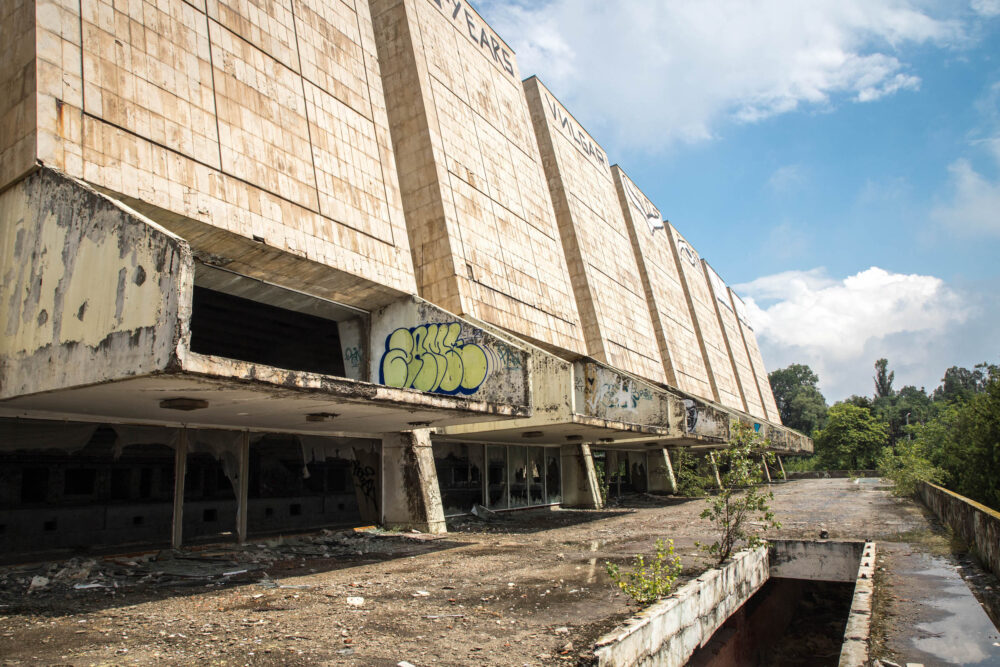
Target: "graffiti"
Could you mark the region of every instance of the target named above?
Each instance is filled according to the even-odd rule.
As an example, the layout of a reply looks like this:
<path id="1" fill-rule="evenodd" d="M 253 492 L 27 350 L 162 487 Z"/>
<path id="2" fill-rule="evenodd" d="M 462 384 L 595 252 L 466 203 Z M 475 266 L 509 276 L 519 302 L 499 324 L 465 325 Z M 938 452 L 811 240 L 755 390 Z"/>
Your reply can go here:
<path id="1" fill-rule="evenodd" d="M 474 394 L 489 375 L 489 363 L 486 351 L 477 344 L 458 340 L 462 327 L 459 322 L 446 323 L 423 325 L 411 328 L 398 328 L 387 337 L 385 351 L 381 359 L 379 382 L 388 386 L 448 394 Z"/>
<path id="2" fill-rule="evenodd" d="M 512 371 L 521 370 L 523 366 L 521 355 L 518 354 L 510 348 L 505 346 L 498 346 L 495 351 L 499 359 L 499 363 L 506 371 Z"/>
<path id="3" fill-rule="evenodd" d="M 677 241 L 677 248 L 678 254 L 689 262 L 692 266 L 696 265 L 698 257 L 694 250 L 691 247 L 684 239 L 678 238 Z"/>
<path id="4" fill-rule="evenodd" d="M 760 431 L 762 426 L 760 423 L 754 422 L 753 426 L 755 433 L 760 433 Z"/>
<path id="5" fill-rule="evenodd" d="M 546 100 L 555 123 L 559 128 L 566 132 L 575 143 L 577 148 L 586 156 L 595 160 L 602 167 L 606 167 L 607 163 L 604 154 L 581 128 L 575 125 L 568 113 L 564 112 L 557 102 L 546 95 Z"/>
<path id="6" fill-rule="evenodd" d="M 352 367 L 357 368 L 360 364 L 360 359 L 361 355 L 359 347 L 347 347 L 344 354 L 345 359 Z"/>
<path id="7" fill-rule="evenodd" d="M 699 418 L 699 412 L 694 401 L 687 399 L 684 402 L 687 414 L 686 423 L 687 432 L 695 432 Z"/>
<path id="8" fill-rule="evenodd" d="M 612 409 L 636 409 L 642 400 L 653 400 L 653 395 L 651 389 L 647 387 L 641 387 L 632 382 L 626 381 L 604 383 L 598 386 L 594 377 L 588 377 L 587 382 L 590 386 L 587 402 L 588 409 L 593 413 L 599 408 Z"/>
<path id="9" fill-rule="evenodd" d="M 511 58 L 511 54 L 492 32 L 488 33 L 485 24 L 481 26 L 477 24 L 476 17 L 467 9 L 463 8 L 462 0 L 431 0 L 441 11 L 448 15 L 461 32 L 465 32 L 472 43 L 477 45 L 489 55 L 496 65 L 511 76 L 516 78 Z"/>
<path id="10" fill-rule="evenodd" d="M 357 488 L 361 490 L 362 495 L 367 501 L 371 502 L 377 512 L 378 506 L 378 500 L 376 490 L 376 471 L 374 467 L 365 465 L 356 459 L 352 461 L 352 470 L 355 484 Z"/>
<path id="11" fill-rule="evenodd" d="M 621 180 L 625 191 L 632 203 L 642 214 L 649 228 L 651 233 L 664 229 L 665 225 L 660 211 L 648 200 L 628 178 L 623 175 Z"/>

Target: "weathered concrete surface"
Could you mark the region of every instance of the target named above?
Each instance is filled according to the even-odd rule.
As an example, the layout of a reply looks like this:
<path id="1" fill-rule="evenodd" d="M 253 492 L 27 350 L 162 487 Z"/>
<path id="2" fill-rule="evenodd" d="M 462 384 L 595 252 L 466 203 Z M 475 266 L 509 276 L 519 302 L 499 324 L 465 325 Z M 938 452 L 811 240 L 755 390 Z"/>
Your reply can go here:
<path id="1" fill-rule="evenodd" d="M 193 276 L 193 259 L 187 243 L 134 211 L 80 183 L 48 169 L 40 169 L 0 195 L 0 327 L 0 399 L 159 372 L 175 366 L 179 347 L 185 344 Z"/>
<path id="2" fill-rule="evenodd" d="M 872 542 L 867 542 L 862 545 L 860 557 L 855 575 L 855 586 L 839 662 L 839 667 L 868 667 L 869 647 L 874 588 L 874 575 L 876 567 L 876 545 Z"/>
<path id="3" fill-rule="evenodd" d="M 984 505 L 936 485 L 922 482 L 918 492 L 923 503 L 934 512 L 942 522 L 949 526 L 968 544 L 974 546 L 980 559 L 987 565 L 994 574 L 1000 577 L 1000 513 Z"/>
<path id="4" fill-rule="evenodd" d="M 860 541 L 833 541 L 829 540 L 811 541 L 792 540 L 770 540 L 770 576 L 816 581 L 845 582 L 854 582 L 858 575 L 858 569 L 865 544 Z"/>
<path id="5" fill-rule="evenodd" d="M 446 532 L 446 527 L 429 432 L 425 429 L 408 432 L 385 434 L 382 439 L 382 488 L 383 492 L 382 525 L 388 528 L 416 529 L 427 533 L 438 534 Z"/>
<path id="6" fill-rule="evenodd" d="M 757 386 L 761 396 L 768 420 L 776 424 L 781 424 L 781 417 L 775 401 L 758 343 L 749 319 L 744 301 L 729 287 L 729 296 L 736 313 L 742 338 L 756 379 Z"/>
<path id="7" fill-rule="evenodd" d="M 0 97 L 0 152 L 0 190 L 17 180 L 35 167 L 37 135 L 36 123 L 37 83 L 35 1 L 28 0 L 21 2 L 5 2 L 0 9 L 0 90 L 4 92 Z"/>
<path id="8" fill-rule="evenodd" d="M 768 550 L 764 546 L 751 551 L 741 551 L 720 568 L 711 570 L 681 588 L 673 595 L 640 612 L 621 630 L 605 636 L 598 641 L 594 652 L 601 667 L 621 667 L 644 666 L 681 667 L 697 648 L 704 645 L 729 616 L 753 596 L 768 579 Z"/>
<path id="9" fill-rule="evenodd" d="M 400 388 L 410 388 L 436 393 L 466 397 L 510 407 L 531 409 L 532 389 L 529 352 L 512 341 L 497 336 L 418 298 L 409 296 L 372 313 L 369 339 L 372 361 L 370 382 Z"/>

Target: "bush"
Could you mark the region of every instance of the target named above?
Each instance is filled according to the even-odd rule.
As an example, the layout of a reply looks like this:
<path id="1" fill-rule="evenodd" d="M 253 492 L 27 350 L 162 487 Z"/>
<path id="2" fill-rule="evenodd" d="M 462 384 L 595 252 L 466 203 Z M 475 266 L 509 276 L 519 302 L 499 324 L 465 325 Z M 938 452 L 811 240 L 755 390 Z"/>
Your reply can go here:
<path id="1" fill-rule="evenodd" d="M 656 554 L 647 568 L 644 557 L 640 554 L 634 557 L 633 569 L 622 571 L 619 566 L 610 562 L 605 563 L 608 576 L 616 586 L 640 605 L 649 605 L 670 593 L 676 580 L 682 569 L 680 557 L 675 554 L 673 540 L 668 540 L 666 544 L 659 538 L 656 542 Z"/>
<path id="2" fill-rule="evenodd" d="M 894 485 L 893 493 L 898 496 L 910 496 L 916 493 L 919 483 L 923 481 L 934 483 L 940 483 L 944 481 L 946 475 L 945 471 L 933 465 L 918 442 L 904 440 L 900 440 L 896 445 L 894 453 L 889 447 L 884 450 L 878 461 L 878 468 L 880 475 L 893 481 Z"/>

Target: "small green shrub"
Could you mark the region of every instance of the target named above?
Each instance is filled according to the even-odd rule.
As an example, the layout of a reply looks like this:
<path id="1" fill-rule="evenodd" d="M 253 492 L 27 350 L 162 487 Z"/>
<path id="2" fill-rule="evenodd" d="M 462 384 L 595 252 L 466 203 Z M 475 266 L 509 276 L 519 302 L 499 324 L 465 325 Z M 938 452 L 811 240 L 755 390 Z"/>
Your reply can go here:
<path id="1" fill-rule="evenodd" d="M 656 552 L 654 558 L 647 567 L 644 556 L 636 554 L 632 570 L 621 570 L 618 565 L 610 562 L 605 563 L 608 576 L 616 586 L 640 605 L 649 605 L 670 593 L 676 580 L 682 569 L 680 557 L 675 555 L 673 540 L 667 540 L 657 539 L 656 544 Z"/>
<path id="2" fill-rule="evenodd" d="M 917 441 L 901 440 L 896 445 L 894 453 L 888 446 L 881 455 L 878 461 L 878 468 L 880 475 L 893 481 L 893 494 L 903 497 L 914 495 L 921 481 L 939 484 L 943 482 L 946 476 L 945 471 L 933 465 Z"/>

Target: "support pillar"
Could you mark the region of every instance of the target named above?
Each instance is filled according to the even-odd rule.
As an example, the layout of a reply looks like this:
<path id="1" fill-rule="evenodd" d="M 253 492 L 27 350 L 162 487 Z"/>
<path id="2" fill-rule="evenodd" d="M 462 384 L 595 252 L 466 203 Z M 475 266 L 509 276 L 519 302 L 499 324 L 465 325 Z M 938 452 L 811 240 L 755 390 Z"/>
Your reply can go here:
<path id="1" fill-rule="evenodd" d="M 763 469 L 768 484 L 772 484 L 772 480 L 767 463 L 766 456 L 762 456 L 762 461 Z"/>
<path id="2" fill-rule="evenodd" d="M 249 462 L 250 436 L 249 431 L 243 431 L 239 453 L 239 463 L 237 485 L 237 505 L 236 528 L 238 544 L 246 543 L 248 528 L 248 502 L 249 480 Z"/>
<path id="3" fill-rule="evenodd" d="M 186 428 L 180 428 L 175 453 L 173 515 L 171 544 L 174 549 L 178 549 L 182 546 L 183 532 L 183 519 L 184 495 L 188 441 Z"/>
<path id="4" fill-rule="evenodd" d="M 561 445 L 560 452 L 562 479 L 563 506 L 591 509 L 600 509 L 603 505 L 601 498 L 596 471 L 591 450 L 589 444 Z"/>
<path id="5" fill-rule="evenodd" d="M 424 532 L 439 534 L 447 532 L 440 492 L 433 455 L 430 432 L 427 428 L 407 432 L 382 434 L 382 523 L 387 528 L 417 529 Z"/>
<path id="6" fill-rule="evenodd" d="M 781 457 L 778 454 L 777 459 L 781 474 L 783 480 L 787 481 L 787 475 L 785 471 Z"/>
<path id="7" fill-rule="evenodd" d="M 677 483 L 674 474 L 668 450 L 663 448 L 648 452 L 648 465 L 649 487 L 650 492 L 656 492 L 677 494 Z"/>
<path id="8" fill-rule="evenodd" d="M 722 491 L 723 487 L 716 459 L 713 452 L 709 452 L 709 456 L 717 485 L 718 489 Z"/>

